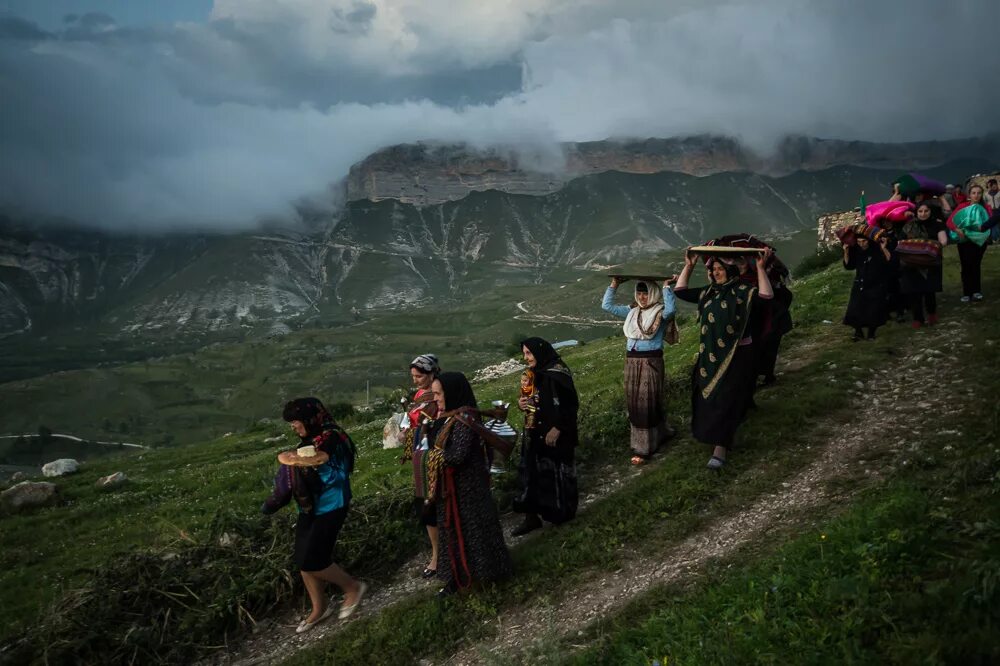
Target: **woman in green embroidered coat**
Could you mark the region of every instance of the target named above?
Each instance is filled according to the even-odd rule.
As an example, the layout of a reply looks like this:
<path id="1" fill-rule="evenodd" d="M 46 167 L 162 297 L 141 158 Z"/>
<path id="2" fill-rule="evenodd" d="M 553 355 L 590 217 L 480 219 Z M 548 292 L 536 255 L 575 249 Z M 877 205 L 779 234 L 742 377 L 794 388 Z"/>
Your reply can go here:
<path id="1" fill-rule="evenodd" d="M 689 288 L 688 283 L 698 257 L 689 250 L 686 255 L 685 264 L 674 289 L 676 298 L 698 304 L 699 350 L 692 373 L 692 433 L 696 440 L 715 446 L 707 467 L 717 470 L 723 466 L 737 428 L 744 417 L 752 396 L 752 384 L 748 379 L 755 371 L 755 360 L 748 323 L 773 296 L 772 286 L 763 267 L 772 251 L 768 249 L 754 263 L 757 280 L 756 288 L 740 280 L 738 268 L 714 257 L 708 260 L 709 285 L 701 289 Z"/>

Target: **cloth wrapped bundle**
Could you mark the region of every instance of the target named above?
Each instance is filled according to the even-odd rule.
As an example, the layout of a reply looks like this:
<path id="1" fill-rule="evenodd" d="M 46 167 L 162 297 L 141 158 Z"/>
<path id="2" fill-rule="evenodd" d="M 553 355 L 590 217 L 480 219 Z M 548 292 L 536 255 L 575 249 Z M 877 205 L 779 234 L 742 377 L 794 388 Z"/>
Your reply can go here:
<path id="1" fill-rule="evenodd" d="M 931 196 L 939 196 L 945 193 L 946 189 L 944 184 L 940 182 L 916 173 L 911 172 L 898 177 L 892 184 L 898 185 L 899 191 L 903 196 L 912 197 L 918 193 L 922 192 Z"/>
<path id="2" fill-rule="evenodd" d="M 942 246 L 937 240 L 913 239 L 899 241 L 895 249 L 903 265 L 919 268 L 924 268 L 942 265 Z"/>
<path id="3" fill-rule="evenodd" d="M 870 226 L 864 222 L 859 224 L 847 225 L 836 230 L 835 234 L 842 243 L 849 246 L 855 245 L 858 237 L 862 237 L 874 243 L 879 243 L 885 235 L 885 230 L 878 226 Z"/>
<path id="4" fill-rule="evenodd" d="M 774 247 L 751 234 L 741 233 L 739 234 L 731 234 L 708 241 L 705 245 L 710 246 L 756 248 L 762 249 L 769 248 L 774 252 Z M 777 283 L 789 277 L 789 271 L 786 265 L 780 260 L 775 251 L 765 265 L 765 271 L 772 282 Z"/>
<path id="5" fill-rule="evenodd" d="M 989 219 L 989 213 L 982 205 L 974 204 L 958 209 L 949 220 L 955 227 L 963 232 L 968 240 L 982 246 L 990 236 L 990 231 L 980 231 L 981 226 Z M 960 242 L 961 240 L 955 231 L 948 230 L 949 239 L 954 242 Z"/>
<path id="6" fill-rule="evenodd" d="M 906 201 L 885 201 L 867 205 L 865 211 L 865 217 L 868 225 L 873 226 L 885 226 L 886 223 L 900 223 L 905 221 L 909 218 L 911 213 L 915 213 L 916 206 L 912 202 Z"/>

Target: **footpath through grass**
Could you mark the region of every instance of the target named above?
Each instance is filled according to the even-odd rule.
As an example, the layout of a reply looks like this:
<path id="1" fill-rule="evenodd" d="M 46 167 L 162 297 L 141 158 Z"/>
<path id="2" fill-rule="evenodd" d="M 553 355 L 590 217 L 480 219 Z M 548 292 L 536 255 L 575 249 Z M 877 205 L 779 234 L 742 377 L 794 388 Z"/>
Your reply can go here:
<path id="1" fill-rule="evenodd" d="M 907 447 L 904 461 L 889 484 L 871 489 L 844 513 L 761 558 L 742 553 L 732 557 L 733 567 L 718 566 L 711 578 L 692 585 L 663 587 L 643 596 L 617 616 L 599 621 L 583 636 L 574 636 L 547 654 L 572 654 L 571 644 L 591 644 L 584 652 L 549 662 L 576 664 L 818 664 L 822 663 L 985 664 L 1000 661 L 1000 431 L 1000 336 L 995 325 L 1000 321 L 1000 303 L 988 301 L 981 305 L 951 310 L 966 321 L 965 340 L 955 348 L 966 390 L 934 399 L 935 426 Z M 987 269 L 987 294 L 1000 294 L 1000 263 L 992 259 Z M 891 436 L 893 424 L 872 424 L 873 436 Z M 935 390 L 934 368 L 927 368 L 927 394 Z M 904 398 L 926 403 L 928 394 Z"/>
<path id="2" fill-rule="evenodd" d="M 597 502 L 570 525 L 551 530 L 513 549 L 517 574 L 514 580 L 444 604 L 427 596 L 407 599 L 379 614 L 350 624 L 332 638 L 289 659 L 291 664 L 346 663 L 408 663 L 422 658 L 447 656 L 462 644 L 499 630 L 495 619 L 507 609 L 543 602 L 548 596 L 564 594 L 584 584 L 597 572 L 616 570 L 624 558 L 645 556 L 694 532 L 716 516 L 739 509 L 763 493 L 771 491 L 815 455 L 809 446 L 835 433 L 832 427 L 853 417 L 849 404 L 857 383 L 894 362 L 896 345 L 914 344 L 909 326 L 890 325 L 875 344 L 852 344 L 846 327 L 822 323 L 840 320 L 851 276 L 836 266 L 799 284 L 796 291 L 796 330 L 789 338 L 784 353 L 795 360 L 795 369 L 784 376 L 780 385 L 759 395 L 760 408 L 743 428 L 743 445 L 735 451 L 724 475 L 711 475 L 703 469 L 707 453 L 686 438 L 675 444 L 661 460 L 624 488 Z M 957 304 L 946 302 L 942 309 L 944 317 L 960 315 Z M 953 285 L 958 277 L 949 265 L 947 280 Z"/>

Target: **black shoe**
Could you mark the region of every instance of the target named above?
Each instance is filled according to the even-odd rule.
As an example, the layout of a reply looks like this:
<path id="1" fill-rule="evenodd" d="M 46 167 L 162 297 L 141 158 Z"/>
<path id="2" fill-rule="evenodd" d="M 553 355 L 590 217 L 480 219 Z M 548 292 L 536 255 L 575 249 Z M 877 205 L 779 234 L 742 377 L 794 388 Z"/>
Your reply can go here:
<path id="1" fill-rule="evenodd" d="M 512 536 L 521 536 L 540 528 L 543 526 L 542 522 L 537 515 L 528 514 L 520 525 L 513 530 Z"/>
<path id="2" fill-rule="evenodd" d="M 458 588 L 454 581 L 452 581 L 445 586 L 440 589 L 436 594 L 436 598 L 443 599 L 457 594 Z"/>
<path id="3" fill-rule="evenodd" d="M 437 575 L 437 569 L 426 568 L 421 572 L 421 577 L 425 579 L 430 579 Z"/>

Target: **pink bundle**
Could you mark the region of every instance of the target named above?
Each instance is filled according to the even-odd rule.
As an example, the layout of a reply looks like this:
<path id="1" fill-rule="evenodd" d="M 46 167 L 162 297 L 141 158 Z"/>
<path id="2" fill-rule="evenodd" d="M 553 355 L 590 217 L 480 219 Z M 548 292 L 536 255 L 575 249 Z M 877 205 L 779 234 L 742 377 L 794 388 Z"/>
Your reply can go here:
<path id="1" fill-rule="evenodd" d="M 886 223 L 892 224 L 905 222 L 916 209 L 915 204 L 907 201 L 885 201 L 867 205 L 865 211 L 865 217 L 869 226 L 886 226 Z"/>

